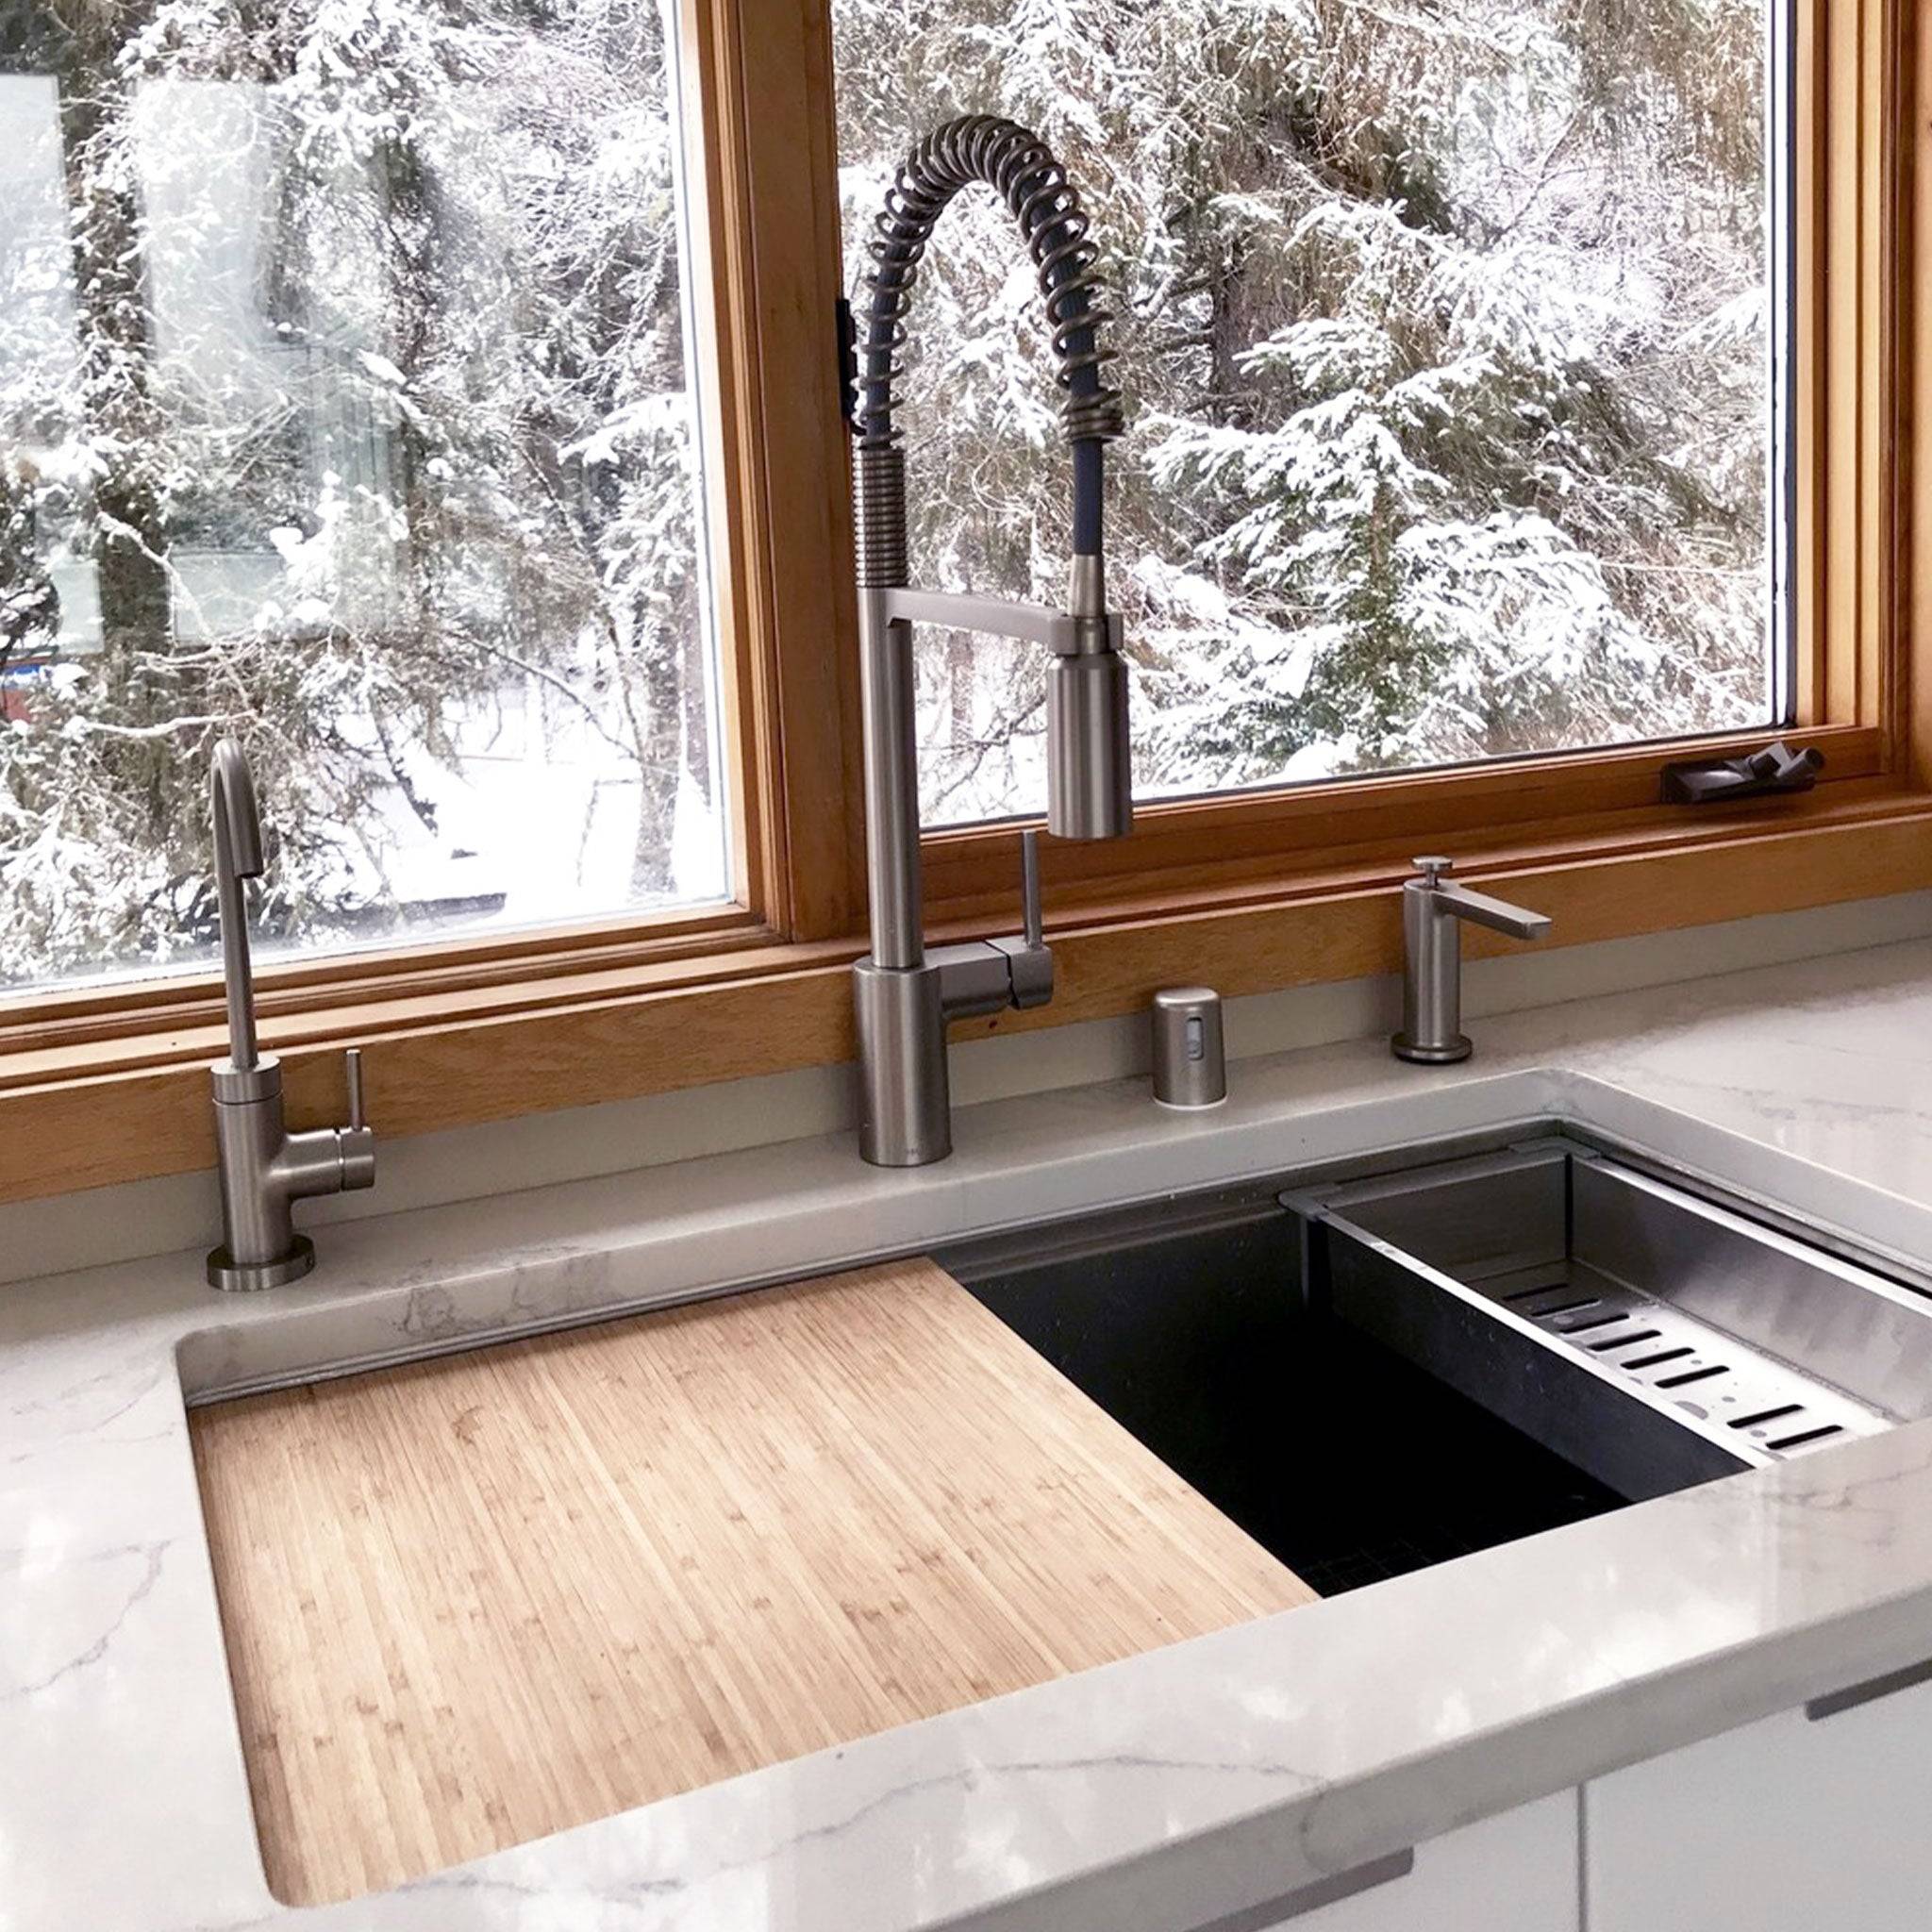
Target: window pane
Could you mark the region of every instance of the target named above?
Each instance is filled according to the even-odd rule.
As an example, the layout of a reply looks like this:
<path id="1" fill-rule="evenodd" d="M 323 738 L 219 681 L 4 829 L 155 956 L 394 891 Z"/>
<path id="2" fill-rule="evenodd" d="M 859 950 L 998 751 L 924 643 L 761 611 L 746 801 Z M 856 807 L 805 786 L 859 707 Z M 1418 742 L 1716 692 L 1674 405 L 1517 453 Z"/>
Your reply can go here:
<path id="1" fill-rule="evenodd" d="M 1109 580 L 1134 655 L 1136 791 L 1150 797 L 1644 740 L 1770 722 L 1775 705 L 1768 496 L 1774 419 L 1765 142 L 1768 1 L 1437 0 L 1391 8 L 1266 0 L 835 0 L 845 234 L 855 287 L 875 208 L 910 141 L 956 112 L 1001 111 L 1043 132 L 1088 199 L 1111 287 L 1130 430 L 1110 469 Z M 1063 594 L 1066 487 L 1038 296 L 1009 216 L 976 190 L 944 216 L 913 298 L 905 394 L 915 582 L 1059 601 Z M 1044 797 L 1042 664 L 1005 643 L 921 634 L 922 796 L 929 824 L 1038 811 Z"/>
<path id="2" fill-rule="evenodd" d="M 12 8 L 0 108 L 0 982 L 205 959 L 216 933 L 204 785 L 212 742 L 232 731 L 252 757 L 272 858 L 257 909 L 263 946 L 303 951 L 721 899 L 729 885 L 683 289 L 675 96 L 658 0 L 139 0 L 131 7 Z"/>

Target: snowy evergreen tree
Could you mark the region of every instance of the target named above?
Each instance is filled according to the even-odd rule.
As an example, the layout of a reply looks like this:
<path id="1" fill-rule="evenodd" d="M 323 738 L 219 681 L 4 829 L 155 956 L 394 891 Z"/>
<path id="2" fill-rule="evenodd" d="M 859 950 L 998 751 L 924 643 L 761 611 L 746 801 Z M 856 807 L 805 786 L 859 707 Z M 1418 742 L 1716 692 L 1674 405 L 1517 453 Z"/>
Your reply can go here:
<path id="1" fill-rule="evenodd" d="M 277 851 L 263 922 L 310 941 L 379 924 L 406 901 L 379 797 L 403 799 L 436 832 L 425 779 L 505 689 L 525 690 L 623 758 L 638 796 L 630 891 L 642 902 L 673 895 L 674 817 L 681 797 L 711 790 L 665 51 L 656 0 L 138 0 L 96 8 L 19 8 L 12 66 L 57 78 L 80 361 L 48 406 L 33 358 L 0 361 L 0 431 L 35 464 L 0 500 L 0 546 L 28 556 L 54 526 L 99 582 L 100 641 L 35 681 L 0 742 L 0 977 L 205 946 L 213 934 L 203 774 L 214 739 L 231 731 L 252 751 Z M 156 280 L 202 270 L 241 247 L 255 262 L 233 304 L 182 300 L 201 337 L 156 341 Z M 279 585 L 245 615 L 199 606 L 186 553 L 280 558 Z M 47 638 L 44 568 L 8 585 L 5 629 L 17 661 Z M 252 236 L 206 235 L 253 192 L 261 200 Z M 226 169 L 230 192 L 195 193 L 197 180 Z M 46 266 L 10 262 L 17 284 Z"/>
<path id="2" fill-rule="evenodd" d="M 855 245 L 908 134 L 958 111 L 1004 111 L 1041 128 L 1088 196 L 1124 308 L 1116 334 L 1134 431 L 1117 454 L 1110 555 L 1138 660 L 1137 774 L 1142 791 L 1194 789 L 1656 736 L 1740 723 L 1764 711 L 1766 401 L 1762 7 L 1755 0 L 1457 0 L 1382 9 L 1326 0 L 838 0 L 848 241 Z M 990 197 L 937 238 L 914 304 L 911 473 L 924 573 L 936 579 L 1052 598 L 1061 566 L 1049 400 L 1035 295 Z M 954 641 L 921 662 L 932 741 L 924 803 L 947 818 L 1029 808 L 1039 795 L 1040 668 L 1001 647 Z"/>
<path id="3" fill-rule="evenodd" d="M 525 813 L 550 809 L 540 751 L 590 745 L 622 794 L 622 898 L 663 904 L 718 873 L 680 868 L 692 825 L 716 827 L 698 493 L 679 278 L 676 142 L 658 0 L 0 0 L 0 67 L 21 205 L 0 209 L 0 982 L 206 951 L 214 932 L 204 779 L 211 743 L 232 731 L 253 753 L 275 848 L 263 929 L 307 946 L 399 929 L 424 908 L 410 856 L 425 840 L 460 870 L 454 776 L 500 741 L 533 760 Z M 845 233 L 855 282 L 874 211 L 909 142 L 949 114 L 998 110 L 1041 129 L 1085 192 L 1111 273 L 1131 429 L 1112 463 L 1109 558 L 1136 663 L 1136 761 L 1142 792 L 1232 786 L 1691 731 L 1764 716 L 1768 477 L 1762 0 L 835 0 Z M 1005 209 L 975 192 L 948 213 L 914 295 L 908 403 L 917 568 L 925 579 L 1056 600 L 1063 590 L 1068 478 L 1036 285 Z M 1042 665 L 1005 644 L 952 638 L 921 651 L 924 806 L 940 821 L 1037 808 L 1041 795 Z"/>

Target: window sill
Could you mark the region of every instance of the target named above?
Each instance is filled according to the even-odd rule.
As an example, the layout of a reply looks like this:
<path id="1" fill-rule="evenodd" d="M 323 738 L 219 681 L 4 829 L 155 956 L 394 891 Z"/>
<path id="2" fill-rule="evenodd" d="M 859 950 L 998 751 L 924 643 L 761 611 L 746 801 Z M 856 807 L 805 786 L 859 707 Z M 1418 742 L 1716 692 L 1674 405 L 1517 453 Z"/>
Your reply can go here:
<path id="1" fill-rule="evenodd" d="M 285 1059 L 292 1124 L 321 1124 L 341 1113 L 339 1046 L 366 1045 L 371 1117 L 384 1135 L 407 1135 L 845 1060 L 854 1053 L 846 966 L 864 947 L 858 938 L 784 945 L 751 927 L 617 958 L 580 955 L 574 969 L 486 974 L 466 987 L 415 991 L 367 985 L 345 999 L 316 968 L 277 982 L 264 1007 L 263 1042 Z M 1619 824 L 1456 841 L 1465 870 L 1554 917 L 1553 946 L 1586 943 L 1932 887 L 1932 795 L 1851 780 L 1795 800 L 1666 824 Z M 964 1024 L 953 1037 L 966 1039 L 1131 1013 L 1159 986 L 1207 976 L 1230 997 L 1399 970 L 1398 884 L 1406 860 L 1384 854 L 1233 882 L 1074 906 L 1050 921 L 1060 991 L 1050 1008 Z M 206 1065 L 224 1050 L 218 1001 L 204 986 L 136 1017 L 66 1012 L 0 1029 L 0 1113 L 10 1147 L 36 1151 L 0 1175 L 0 1202 L 211 1167 L 213 1155 Z M 1473 954 L 1504 950 L 1507 942 L 1473 931 Z M 987 927 L 985 919 L 938 925 L 934 936 Z"/>

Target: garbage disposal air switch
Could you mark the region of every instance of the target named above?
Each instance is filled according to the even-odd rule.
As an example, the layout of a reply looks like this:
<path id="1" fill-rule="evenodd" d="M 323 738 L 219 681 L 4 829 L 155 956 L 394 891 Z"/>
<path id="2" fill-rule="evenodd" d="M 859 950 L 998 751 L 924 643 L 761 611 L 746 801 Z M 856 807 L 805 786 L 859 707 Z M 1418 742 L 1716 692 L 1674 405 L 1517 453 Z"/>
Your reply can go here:
<path id="1" fill-rule="evenodd" d="M 1160 990 L 1152 1002 L 1152 1060 L 1154 1098 L 1161 1106 L 1185 1109 L 1210 1108 L 1223 1103 L 1226 1093 L 1225 1062 L 1221 997 L 1213 989 L 1196 986 Z"/>

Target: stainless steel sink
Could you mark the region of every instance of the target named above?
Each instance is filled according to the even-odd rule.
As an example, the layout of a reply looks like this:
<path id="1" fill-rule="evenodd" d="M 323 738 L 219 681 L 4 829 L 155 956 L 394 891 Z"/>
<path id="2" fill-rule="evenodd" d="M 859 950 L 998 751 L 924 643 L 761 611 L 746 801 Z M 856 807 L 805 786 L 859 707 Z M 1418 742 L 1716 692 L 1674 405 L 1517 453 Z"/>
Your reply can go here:
<path id="1" fill-rule="evenodd" d="M 1196 1487 L 1324 1592 L 1347 1589 L 1765 1463 L 1823 1453 L 1845 1440 L 1932 1413 L 1932 1300 L 1826 1235 L 1771 1224 L 1776 1216 L 1624 1151 L 1534 1126 L 1516 1134 L 1163 1199 L 974 1241 L 940 1257 L 983 1301 Z"/>

